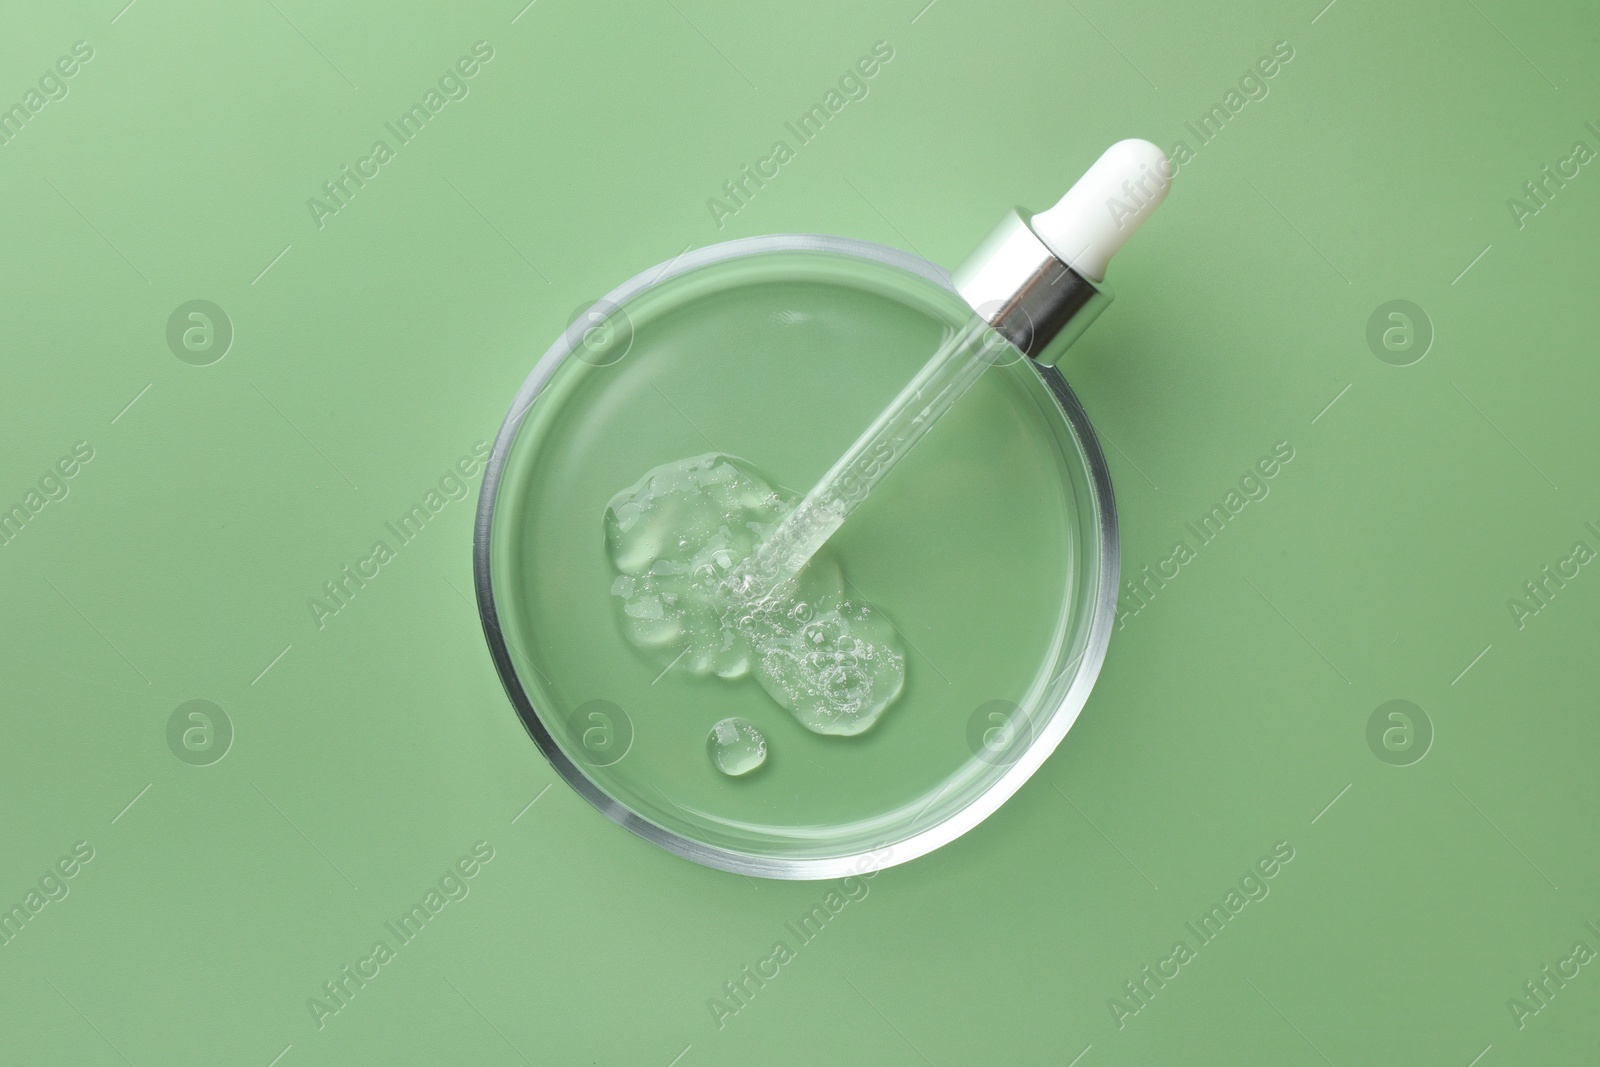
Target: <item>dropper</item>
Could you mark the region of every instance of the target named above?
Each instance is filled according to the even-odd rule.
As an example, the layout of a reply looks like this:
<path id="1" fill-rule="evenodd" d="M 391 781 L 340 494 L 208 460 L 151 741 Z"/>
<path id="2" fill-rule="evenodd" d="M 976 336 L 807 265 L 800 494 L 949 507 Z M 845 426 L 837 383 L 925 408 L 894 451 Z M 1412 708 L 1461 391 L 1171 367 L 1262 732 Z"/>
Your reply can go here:
<path id="1" fill-rule="evenodd" d="M 991 364 L 1013 362 L 1017 352 L 1051 366 L 1113 298 L 1103 281 L 1109 262 L 1165 197 L 1173 171 L 1162 150 L 1148 141 L 1131 139 L 1112 144 L 1052 208 L 1031 217 L 1020 209 L 1009 212 L 951 277 L 955 289 L 975 315 L 946 340 L 913 379 L 747 560 L 730 575 L 727 587 L 737 600 L 749 602 L 769 595 L 793 579 L 886 474 Z"/>

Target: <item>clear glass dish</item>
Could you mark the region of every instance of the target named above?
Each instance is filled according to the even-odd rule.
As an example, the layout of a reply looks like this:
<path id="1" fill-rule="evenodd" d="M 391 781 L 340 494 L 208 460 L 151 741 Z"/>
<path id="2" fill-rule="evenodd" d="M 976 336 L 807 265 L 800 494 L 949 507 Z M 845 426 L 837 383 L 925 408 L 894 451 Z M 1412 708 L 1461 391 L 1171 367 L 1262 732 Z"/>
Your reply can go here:
<path id="1" fill-rule="evenodd" d="M 623 638 L 601 520 L 608 500 L 658 464 L 712 451 L 742 457 L 795 497 L 802 496 L 949 334 L 972 319 L 941 268 L 892 248 L 829 236 L 775 236 L 739 240 L 688 253 L 631 279 L 577 319 L 534 367 L 501 427 L 483 480 L 474 543 L 476 592 L 489 649 L 515 710 L 557 773 L 610 819 L 659 846 L 711 867 L 771 878 L 826 878 L 884 868 L 928 852 L 977 825 L 1023 785 L 1067 733 L 1099 673 L 1113 621 L 1118 571 L 1116 520 L 1108 469 L 1087 417 L 1060 373 L 1023 358 L 989 369 L 830 541 L 851 591 L 886 614 L 906 652 L 905 690 L 871 730 L 850 738 L 810 733 L 749 678 L 695 677 L 648 659 Z M 740 779 L 717 773 L 706 754 L 707 731 L 730 715 L 755 723 L 770 744 L 766 764 Z"/>

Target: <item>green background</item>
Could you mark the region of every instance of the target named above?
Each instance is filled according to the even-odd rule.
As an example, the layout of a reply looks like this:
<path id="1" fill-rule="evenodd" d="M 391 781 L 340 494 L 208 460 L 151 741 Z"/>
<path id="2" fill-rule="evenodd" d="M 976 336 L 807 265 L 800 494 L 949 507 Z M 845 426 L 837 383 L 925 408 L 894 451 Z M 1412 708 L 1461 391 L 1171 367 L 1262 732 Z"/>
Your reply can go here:
<path id="1" fill-rule="evenodd" d="M 95 855 L 0 953 L 0 1057 L 17 1064 L 680 1063 L 1539 1064 L 1592 1062 L 1600 1045 L 1600 973 L 1586 965 L 1520 1028 L 1506 1002 L 1600 927 L 1592 703 L 1598 579 L 1585 567 L 1520 629 L 1506 602 L 1600 526 L 1594 291 L 1598 177 L 1585 167 L 1520 229 L 1506 202 L 1600 125 L 1597 15 L 1577 3 L 1043 4 L 803 4 L 469 2 L 425 12 L 280 0 L 229 4 L 115 0 L 8 8 L 0 41 L 0 107 L 23 97 L 81 39 L 94 55 L 0 152 L 4 509 L 83 440 L 95 455 L 0 553 L 6 611 L 1 908 L 10 909 L 79 840 Z M 471 503 L 453 502 L 322 630 L 305 603 L 497 426 L 519 382 L 574 310 L 645 266 L 729 237 L 803 230 L 878 239 L 953 266 L 1011 203 L 1042 208 L 1112 140 L 1138 134 L 1169 147 L 1281 40 L 1295 56 L 1182 170 L 1159 217 L 1113 268 L 1120 297 L 1065 368 L 1107 443 L 1118 489 L 1126 573 L 1154 564 L 1280 440 L 1296 457 L 1115 636 L 1099 687 L 1059 752 L 999 814 L 948 848 L 881 875 L 719 1030 L 706 1004 L 826 894 L 828 884 L 755 882 L 691 865 L 621 832 L 554 778 L 504 700 L 469 600 Z M 856 100 L 720 230 L 705 202 L 881 39 L 896 53 Z M 481 39 L 495 58 L 321 230 L 305 203 Z M 495 850 L 469 886 L 320 1030 L 305 1004 L 480 841 Z M 1280 841 L 1295 850 L 1270 887 L 1120 1028 L 1108 1004 Z M 194 767 L 168 749 L 168 717 L 193 698 L 223 707 L 236 733 L 224 759 Z M 167 318 L 195 298 L 223 307 L 235 334 L 221 361 L 194 367 L 167 347 Z M 1394 298 L 1420 305 L 1434 335 L 1424 359 L 1396 367 L 1368 347 L 1368 318 Z M 1435 735 L 1424 757 L 1368 747 L 1368 718 L 1395 698 L 1419 705 Z"/>

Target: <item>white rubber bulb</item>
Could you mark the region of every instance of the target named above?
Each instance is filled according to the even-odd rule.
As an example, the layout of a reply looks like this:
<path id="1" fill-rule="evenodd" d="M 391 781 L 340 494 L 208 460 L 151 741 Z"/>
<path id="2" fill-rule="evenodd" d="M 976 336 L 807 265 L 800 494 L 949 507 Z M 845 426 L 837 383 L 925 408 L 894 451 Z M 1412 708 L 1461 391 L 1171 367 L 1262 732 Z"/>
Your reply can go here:
<path id="1" fill-rule="evenodd" d="M 1033 230 L 1056 257 L 1093 282 L 1103 281 L 1108 263 L 1166 196 L 1173 170 L 1164 152 L 1148 140 L 1130 139 L 1112 144 L 1053 207 L 1032 217 Z"/>

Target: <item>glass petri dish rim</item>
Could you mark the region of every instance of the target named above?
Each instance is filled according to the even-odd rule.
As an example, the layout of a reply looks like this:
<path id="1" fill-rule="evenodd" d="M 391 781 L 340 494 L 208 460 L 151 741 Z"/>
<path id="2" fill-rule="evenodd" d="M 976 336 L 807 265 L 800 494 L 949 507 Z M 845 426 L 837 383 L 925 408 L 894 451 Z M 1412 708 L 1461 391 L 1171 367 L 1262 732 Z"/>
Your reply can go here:
<path id="1" fill-rule="evenodd" d="M 482 625 L 492 660 L 510 701 L 536 745 L 564 781 L 611 821 L 665 850 L 708 867 L 740 874 L 784 880 L 817 880 L 874 872 L 927 854 L 977 826 L 1016 793 L 1056 748 L 1084 707 L 1104 660 L 1114 619 L 1120 568 L 1118 528 L 1110 471 L 1089 418 L 1058 368 L 1031 364 L 1059 408 L 1082 453 L 1095 523 L 1096 583 L 1083 651 L 1071 683 L 1023 752 L 988 788 L 937 824 L 880 847 L 824 857 L 775 857 L 748 853 L 702 842 L 657 824 L 619 801 L 586 774 L 557 742 L 521 680 L 501 629 L 493 583 L 491 543 L 496 502 L 508 456 L 525 416 L 562 362 L 582 343 L 586 326 L 581 315 L 544 353 L 519 390 L 497 434 L 485 470 L 475 517 L 473 548 L 474 586 Z M 820 252 L 864 259 L 908 272 L 953 293 L 948 272 L 921 257 L 874 242 L 828 235 L 780 234 L 737 239 L 690 251 L 643 271 L 602 297 L 594 306 L 614 309 L 662 281 L 727 260 L 770 252 Z"/>

